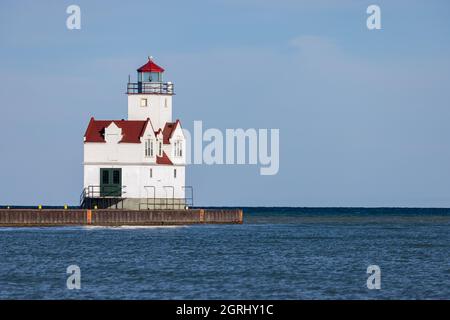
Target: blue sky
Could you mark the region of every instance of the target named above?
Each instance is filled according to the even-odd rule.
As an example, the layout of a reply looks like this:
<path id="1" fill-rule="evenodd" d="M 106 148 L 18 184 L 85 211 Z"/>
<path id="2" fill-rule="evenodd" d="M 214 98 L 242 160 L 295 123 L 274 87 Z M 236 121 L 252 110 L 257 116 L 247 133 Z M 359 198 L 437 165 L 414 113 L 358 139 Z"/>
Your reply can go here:
<path id="1" fill-rule="evenodd" d="M 449 1 L 297 1 L 217 0 L 213 1 L 1 1 L 0 7 L 0 102 L 3 136 L 0 140 L 0 204 L 76 204 L 82 187 L 82 138 L 90 117 L 120 119 L 126 117 L 126 80 L 151 54 L 166 70 L 165 79 L 175 83 L 174 116 L 181 119 L 184 127 L 191 130 L 194 120 L 202 120 L 204 128 L 280 128 L 280 170 L 276 176 L 260 176 L 258 166 L 221 166 L 193 165 L 188 168 L 187 183 L 194 186 L 196 205 L 327 206 L 415 206 L 450 207 L 450 5 Z M 66 7 L 74 3 L 81 7 L 83 29 L 70 31 L 66 27 Z M 366 28 L 366 9 L 371 3 L 381 6 L 382 30 L 370 31 Z"/>

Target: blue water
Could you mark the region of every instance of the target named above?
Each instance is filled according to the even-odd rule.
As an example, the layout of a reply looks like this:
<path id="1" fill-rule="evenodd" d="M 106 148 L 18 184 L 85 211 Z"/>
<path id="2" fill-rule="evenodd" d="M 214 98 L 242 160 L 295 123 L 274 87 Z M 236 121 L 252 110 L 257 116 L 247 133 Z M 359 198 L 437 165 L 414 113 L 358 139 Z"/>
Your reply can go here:
<path id="1" fill-rule="evenodd" d="M 450 299 L 450 209 L 320 209 L 246 208 L 244 225 L 205 225 L 174 227 L 117 227 L 0 228 L 0 299 L 52 299 L 68 298 L 111 299 L 383 299 Z M 81 290 L 67 290 L 66 285 L 66 268 L 73 263 L 81 268 Z M 381 268 L 381 290 L 368 290 L 366 268 L 374 263 Z"/>

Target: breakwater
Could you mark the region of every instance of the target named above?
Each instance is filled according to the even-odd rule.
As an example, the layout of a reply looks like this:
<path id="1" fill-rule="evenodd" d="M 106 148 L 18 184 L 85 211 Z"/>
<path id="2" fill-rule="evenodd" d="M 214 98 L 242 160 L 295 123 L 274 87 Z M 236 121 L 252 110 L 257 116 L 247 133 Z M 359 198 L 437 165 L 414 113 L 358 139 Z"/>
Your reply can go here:
<path id="1" fill-rule="evenodd" d="M 176 210 L 109 210 L 65 209 L 0 209 L 0 227 L 21 226 L 55 226 L 86 225 L 109 226 L 136 225 L 178 225 L 201 224 L 241 224 L 243 221 L 243 213 L 242 209 L 198 209 Z"/>

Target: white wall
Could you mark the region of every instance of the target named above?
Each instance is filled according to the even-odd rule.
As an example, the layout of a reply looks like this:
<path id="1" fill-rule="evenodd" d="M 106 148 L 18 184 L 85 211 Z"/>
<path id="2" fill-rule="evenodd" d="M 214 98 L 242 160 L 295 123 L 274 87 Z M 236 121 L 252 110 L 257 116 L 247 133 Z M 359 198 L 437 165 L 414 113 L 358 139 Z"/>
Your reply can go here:
<path id="1" fill-rule="evenodd" d="M 84 143 L 84 163 L 120 163 L 143 164 L 156 164 L 156 157 L 158 150 L 158 144 L 160 140 L 155 138 L 152 138 L 154 142 L 154 157 L 145 157 L 145 145 L 144 140 L 148 137 L 144 136 L 141 143 Z M 182 140 L 182 157 L 175 157 L 173 144 L 168 145 L 163 143 L 163 150 L 174 164 L 179 165 L 185 165 L 186 161 L 186 144 L 184 139 L 178 138 Z"/>
<path id="2" fill-rule="evenodd" d="M 163 129 L 166 122 L 172 122 L 172 95 L 154 94 L 128 94 L 128 120 L 145 120 L 149 117 L 151 119 L 154 129 L 157 130 L 160 128 Z M 141 98 L 146 98 L 149 104 L 145 107 L 141 107 Z"/>
<path id="3" fill-rule="evenodd" d="M 129 198 L 153 198 L 153 188 L 145 188 L 145 186 L 155 186 L 156 198 L 172 198 L 172 188 L 164 188 L 164 186 L 174 186 L 174 198 L 185 198 L 185 190 L 181 187 L 185 186 L 185 167 L 172 165 L 141 165 L 119 164 L 112 165 L 90 164 L 84 164 L 84 187 L 100 185 L 100 168 L 122 168 L 122 186 L 126 186 L 124 197 Z M 174 169 L 177 173 L 176 179 L 174 176 Z M 152 177 L 150 177 L 150 169 L 152 169 Z"/>

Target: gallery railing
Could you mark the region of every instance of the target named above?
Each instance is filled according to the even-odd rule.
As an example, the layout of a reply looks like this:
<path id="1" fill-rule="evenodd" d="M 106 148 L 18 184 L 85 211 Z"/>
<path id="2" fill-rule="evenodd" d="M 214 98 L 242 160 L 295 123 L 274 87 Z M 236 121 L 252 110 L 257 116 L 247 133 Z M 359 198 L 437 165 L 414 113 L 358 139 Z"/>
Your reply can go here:
<path id="1" fill-rule="evenodd" d="M 169 82 L 141 82 L 133 83 L 129 82 L 127 85 L 127 93 L 130 94 L 174 94 L 174 87 L 173 83 Z"/>

